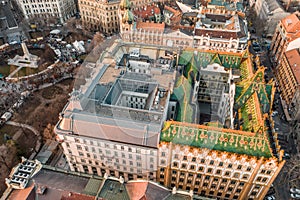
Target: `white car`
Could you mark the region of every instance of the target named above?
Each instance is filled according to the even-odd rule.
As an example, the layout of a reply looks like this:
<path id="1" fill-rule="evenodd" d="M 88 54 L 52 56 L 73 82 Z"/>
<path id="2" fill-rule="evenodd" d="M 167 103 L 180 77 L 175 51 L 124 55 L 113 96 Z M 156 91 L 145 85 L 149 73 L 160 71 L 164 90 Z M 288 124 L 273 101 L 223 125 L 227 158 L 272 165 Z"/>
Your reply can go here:
<path id="1" fill-rule="evenodd" d="M 300 196 L 300 189 L 292 188 L 290 190 L 291 193 L 299 194 Z"/>
<path id="2" fill-rule="evenodd" d="M 266 200 L 275 200 L 275 196 L 273 195 L 272 196 L 268 196 L 267 195 Z"/>
<path id="3" fill-rule="evenodd" d="M 296 199 L 300 199 L 300 194 L 292 193 L 291 196 L 291 198 Z"/>

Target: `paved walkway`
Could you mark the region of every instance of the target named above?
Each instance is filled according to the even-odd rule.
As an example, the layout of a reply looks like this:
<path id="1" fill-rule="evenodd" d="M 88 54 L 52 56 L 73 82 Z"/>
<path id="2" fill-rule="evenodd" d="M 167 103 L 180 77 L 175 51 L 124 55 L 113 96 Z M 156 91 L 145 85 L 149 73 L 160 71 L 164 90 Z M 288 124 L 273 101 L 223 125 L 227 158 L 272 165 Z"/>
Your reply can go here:
<path id="1" fill-rule="evenodd" d="M 38 138 L 34 151 L 31 155 L 29 159 L 33 159 L 35 157 L 41 146 L 41 136 L 39 132 L 40 131 L 38 131 L 33 127 L 29 125 L 25 124 L 23 124 L 11 121 L 7 121 L 6 124 L 19 127 L 25 128 L 33 132 Z"/>

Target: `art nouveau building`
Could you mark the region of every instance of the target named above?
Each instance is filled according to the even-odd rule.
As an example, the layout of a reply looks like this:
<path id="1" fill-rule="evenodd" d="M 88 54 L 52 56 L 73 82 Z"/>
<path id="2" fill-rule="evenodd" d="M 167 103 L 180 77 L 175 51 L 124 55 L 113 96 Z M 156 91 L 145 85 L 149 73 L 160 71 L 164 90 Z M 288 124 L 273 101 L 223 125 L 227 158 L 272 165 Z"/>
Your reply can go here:
<path id="1" fill-rule="evenodd" d="M 175 58 L 177 50 L 172 48 L 130 44 L 119 42 L 107 50 L 111 64 L 105 64 L 99 61 L 96 67 L 92 67 L 92 77 L 86 78 L 86 83 L 77 90 L 72 92 L 70 100 L 61 113 L 60 119 L 55 128 L 57 139 L 61 142 L 71 170 L 99 175 L 122 176 L 126 181 L 140 178 L 156 181 L 169 188 L 191 191 L 195 194 L 211 198 L 232 199 L 263 199 L 270 186 L 278 174 L 285 162 L 282 158 L 283 152 L 278 144 L 272 118 L 268 116 L 272 108 L 274 91 L 274 82 L 264 83 L 264 68 L 259 66 L 257 71 L 253 71 L 251 56 L 248 51 L 241 53 L 230 54 L 226 52 L 204 51 L 183 51 L 178 54 L 178 65 L 182 66 L 180 76 L 171 65 L 158 65 L 164 57 L 163 64 Z M 240 81 L 236 81 L 234 97 L 229 102 L 233 129 L 224 128 L 224 125 L 215 121 L 201 125 L 193 123 L 198 116 L 192 101 L 195 83 L 198 78 L 197 68 L 201 66 L 210 70 L 214 70 L 215 64 L 223 66 L 221 77 L 225 77 L 231 83 L 234 79 L 225 70 L 240 70 Z M 169 99 L 176 95 L 175 104 L 169 104 Z M 275 143 L 275 148 L 271 148 L 270 142 Z M 225 85 L 222 80 L 220 87 Z"/>
<path id="2" fill-rule="evenodd" d="M 51 18 L 55 18 L 59 21 L 57 22 L 63 23 L 68 19 L 73 16 L 76 12 L 76 5 L 74 1 L 75 0 L 50 0 L 52 1 L 46 0 L 17 0 L 18 4 L 20 7 L 26 19 L 37 18 L 47 19 Z"/>
<path id="3" fill-rule="evenodd" d="M 275 89 L 274 82 L 264 83 L 264 68 L 259 66 L 257 71 L 253 71 L 252 61 L 249 54 L 245 53 L 240 61 L 237 56 L 234 58 L 236 66 L 240 69 L 240 81 L 236 83 L 234 99 L 235 130 L 224 128 L 218 123 L 209 123 L 202 125 L 181 122 L 169 121 L 165 122 L 160 137 L 157 181 L 168 187 L 174 187 L 186 190 L 191 190 L 195 193 L 204 196 L 212 198 L 229 199 L 263 199 L 268 190 L 283 166 L 285 162 L 282 158 L 284 152 L 280 149 L 274 128 L 274 123 L 272 119 L 269 115 L 273 102 Z M 199 52 L 196 56 L 201 57 L 198 64 L 194 62 L 193 66 L 188 67 L 188 74 L 196 70 L 190 70 L 196 66 L 201 65 L 205 67 L 207 63 L 216 62 L 215 56 L 206 53 L 202 54 Z M 220 60 L 223 60 L 223 64 L 227 69 L 236 67 L 229 60 L 229 55 L 225 55 L 219 54 Z M 184 87 L 177 82 L 174 91 L 179 87 Z M 190 63 L 185 61 L 188 57 L 192 57 L 186 54 L 186 59 L 180 58 L 183 62 Z M 187 79 L 190 82 L 194 76 L 188 76 Z M 275 148 L 272 149 L 271 142 L 275 144 Z M 195 115 L 191 111 L 189 115 Z M 183 119 L 187 119 L 186 115 Z"/>

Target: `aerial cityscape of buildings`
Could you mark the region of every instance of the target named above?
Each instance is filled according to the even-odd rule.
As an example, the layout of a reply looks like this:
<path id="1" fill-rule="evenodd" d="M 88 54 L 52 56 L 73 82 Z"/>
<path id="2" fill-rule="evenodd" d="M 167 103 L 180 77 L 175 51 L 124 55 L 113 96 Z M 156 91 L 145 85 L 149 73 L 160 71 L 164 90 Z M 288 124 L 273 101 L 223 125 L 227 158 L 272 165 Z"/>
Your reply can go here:
<path id="1" fill-rule="evenodd" d="M 0 149 L 1 199 L 167 199 L 203 199 L 230 199 L 249 200 L 300 199 L 299 160 L 300 116 L 300 24 L 299 1 L 251 0 L 247 1 L 233 0 L 200 0 L 164 1 L 136 0 L 11 0 L 1 2 L 0 9 L 0 80 L 1 93 Z"/>

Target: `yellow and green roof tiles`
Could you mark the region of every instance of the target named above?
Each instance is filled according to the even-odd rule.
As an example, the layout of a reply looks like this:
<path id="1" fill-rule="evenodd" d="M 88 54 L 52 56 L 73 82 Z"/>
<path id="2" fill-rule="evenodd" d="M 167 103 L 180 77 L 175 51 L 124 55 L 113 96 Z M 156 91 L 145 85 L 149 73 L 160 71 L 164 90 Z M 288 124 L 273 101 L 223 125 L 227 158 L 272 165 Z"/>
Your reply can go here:
<path id="1" fill-rule="evenodd" d="M 267 158 L 272 157 L 272 155 L 268 140 L 265 136 L 265 134 L 254 133 L 236 130 L 213 127 L 203 125 L 191 124 L 179 122 L 171 121 L 165 122 L 163 130 L 162 129 L 160 140 L 166 142 L 171 142 L 176 144 L 187 145 L 199 148 L 206 148 L 215 150 L 224 151 L 240 154 L 244 154 L 252 156 L 264 157 Z"/>
<path id="2" fill-rule="evenodd" d="M 210 64 L 217 63 L 225 67 L 226 68 L 239 68 L 241 63 L 243 59 L 243 55 L 242 54 L 234 53 L 221 52 L 209 51 L 198 51 L 195 53 L 192 51 L 183 51 L 180 56 L 179 61 L 179 65 L 186 65 L 190 63 L 190 62 L 194 55 L 196 60 L 198 64 L 199 65 L 195 68 L 199 68 L 198 66 L 200 66 L 205 68 L 206 66 Z"/>

